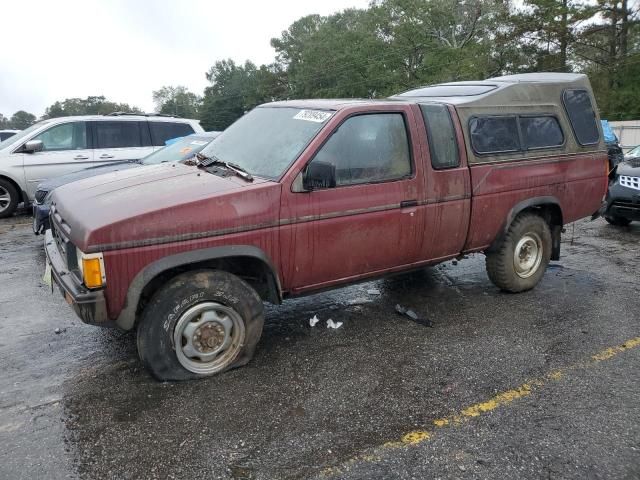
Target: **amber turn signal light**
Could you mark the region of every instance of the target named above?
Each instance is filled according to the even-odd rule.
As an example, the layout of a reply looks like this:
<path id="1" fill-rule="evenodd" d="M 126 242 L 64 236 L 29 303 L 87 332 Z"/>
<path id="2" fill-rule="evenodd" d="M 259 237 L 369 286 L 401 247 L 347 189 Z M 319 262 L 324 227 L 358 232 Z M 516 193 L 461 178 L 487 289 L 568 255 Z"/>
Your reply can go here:
<path id="1" fill-rule="evenodd" d="M 85 286 L 89 288 L 94 288 L 101 287 L 103 284 L 102 278 L 101 263 L 99 258 L 82 258 L 83 266 L 83 274 Z"/>

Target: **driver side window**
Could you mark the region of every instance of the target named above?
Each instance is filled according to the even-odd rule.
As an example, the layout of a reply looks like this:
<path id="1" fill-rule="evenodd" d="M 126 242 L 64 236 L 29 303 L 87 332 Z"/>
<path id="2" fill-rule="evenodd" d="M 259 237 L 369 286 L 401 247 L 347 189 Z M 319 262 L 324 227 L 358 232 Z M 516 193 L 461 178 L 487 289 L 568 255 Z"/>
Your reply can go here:
<path id="1" fill-rule="evenodd" d="M 57 151 L 87 149 L 87 145 L 86 122 L 71 122 L 54 126 L 33 138 L 33 140 L 40 140 L 44 143 L 42 151 Z"/>
<path id="2" fill-rule="evenodd" d="M 312 161 L 334 165 L 336 174 L 336 186 L 344 186 L 395 180 L 410 177 L 412 173 L 407 132 L 403 113 L 377 113 L 354 116 L 345 121 L 318 152 Z"/>

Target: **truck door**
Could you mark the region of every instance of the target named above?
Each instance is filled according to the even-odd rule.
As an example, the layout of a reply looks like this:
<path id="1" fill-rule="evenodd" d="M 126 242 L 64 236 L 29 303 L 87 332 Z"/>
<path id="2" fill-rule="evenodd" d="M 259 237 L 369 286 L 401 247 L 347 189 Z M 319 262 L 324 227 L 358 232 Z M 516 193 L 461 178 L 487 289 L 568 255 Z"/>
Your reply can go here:
<path id="1" fill-rule="evenodd" d="M 422 121 L 419 122 L 420 137 L 425 160 L 425 186 L 427 207 L 425 213 L 425 232 L 419 255 L 424 260 L 434 260 L 452 256 L 461 252 L 465 244 L 470 220 L 471 198 L 470 176 L 468 171 L 464 139 L 460 124 L 454 109 L 446 105 L 433 103 L 419 105 Z"/>
<path id="2" fill-rule="evenodd" d="M 411 141 L 417 135 L 415 114 L 409 105 L 393 105 L 384 109 L 353 113 L 339 112 L 334 120 L 332 133 L 312 155 L 308 166 L 314 162 L 335 167 L 335 185 L 299 193 L 287 192 L 282 211 L 289 226 L 289 238 L 281 255 L 290 258 L 289 278 L 285 280 L 294 292 L 335 284 L 369 274 L 373 274 L 414 262 L 422 242 L 422 218 L 417 209 L 423 194 L 422 165 L 418 160 L 419 150 Z"/>

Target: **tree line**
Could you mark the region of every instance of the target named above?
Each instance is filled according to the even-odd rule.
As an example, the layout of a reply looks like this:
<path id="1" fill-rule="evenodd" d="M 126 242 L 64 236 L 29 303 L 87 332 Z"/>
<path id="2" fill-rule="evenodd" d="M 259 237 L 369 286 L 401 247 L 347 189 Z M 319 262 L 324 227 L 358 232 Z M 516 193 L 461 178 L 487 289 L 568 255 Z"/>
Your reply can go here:
<path id="1" fill-rule="evenodd" d="M 216 61 L 206 74 L 209 84 L 199 96 L 183 86 L 166 86 L 152 93 L 158 113 L 198 118 L 206 130 L 222 130 L 257 104 L 284 99 L 332 97 L 337 98 L 361 97 L 380 98 L 418 86 L 446 81 L 475 80 L 508 74 L 542 71 L 581 72 L 589 75 L 603 117 L 613 120 L 640 118 L 640 2 L 631 0 L 407 0 L 372 0 L 367 9 L 348 9 L 328 16 L 308 15 L 297 20 L 270 42 L 276 53 L 273 62 L 259 66 L 248 60 L 239 64 L 230 59 Z M 46 110 L 45 117 L 114 111 L 139 111 L 136 107 L 108 102 L 101 96 L 57 102 Z"/>

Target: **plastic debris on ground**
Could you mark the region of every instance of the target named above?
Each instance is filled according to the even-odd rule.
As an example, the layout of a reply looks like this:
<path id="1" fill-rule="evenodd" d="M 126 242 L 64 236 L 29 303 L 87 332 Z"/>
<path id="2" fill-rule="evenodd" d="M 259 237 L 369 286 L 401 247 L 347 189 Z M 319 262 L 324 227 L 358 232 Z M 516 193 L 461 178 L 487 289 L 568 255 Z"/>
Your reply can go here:
<path id="1" fill-rule="evenodd" d="M 381 295 L 381 293 L 379 289 L 374 288 L 372 289 L 368 289 L 367 292 L 370 295 Z"/>
<path id="2" fill-rule="evenodd" d="M 395 311 L 399 314 L 405 316 L 411 320 L 424 326 L 433 327 L 433 323 L 429 320 L 421 317 L 414 311 L 403 306 L 398 303 L 395 307 Z"/>
<path id="3" fill-rule="evenodd" d="M 310 327 L 315 327 L 316 324 L 320 321 L 316 314 L 309 320 L 309 323 Z"/>
<path id="4" fill-rule="evenodd" d="M 348 300 L 347 303 L 349 305 L 360 305 L 370 303 L 374 300 L 364 297 L 356 297 L 356 298 Z"/>
<path id="5" fill-rule="evenodd" d="M 343 324 L 343 322 L 335 322 L 331 319 L 330 319 L 328 320 L 327 321 L 327 328 L 337 329 L 341 327 Z"/>

